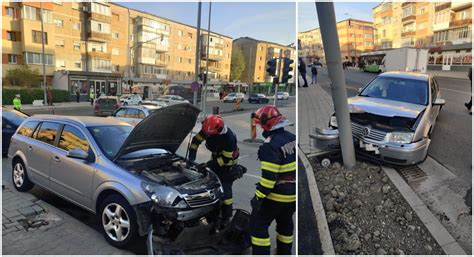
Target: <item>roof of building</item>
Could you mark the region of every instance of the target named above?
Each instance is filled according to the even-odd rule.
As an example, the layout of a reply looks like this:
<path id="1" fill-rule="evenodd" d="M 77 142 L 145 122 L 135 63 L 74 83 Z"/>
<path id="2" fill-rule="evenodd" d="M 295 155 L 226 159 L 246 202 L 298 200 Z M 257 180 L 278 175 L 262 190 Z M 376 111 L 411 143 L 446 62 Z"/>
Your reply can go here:
<path id="1" fill-rule="evenodd" d="M 257 42 L 262 43 L 266 43 L 276 45 L 283 47 L 285 47 L 295 49 L 295 46 L 291 46 L 293 43 L 289 45 L 283 45 L 278 43 L 262 40 L 255 39 L 250 37 L 240 37 L 238 38 L 233 40 L 233 41 L 244 40 L 248 40 Z"/>
<path id="2" fill-rule="evenodd" d="M 173 22 L 190 27 L 196 29 L 197 29 L 197 27 L 181 22 L 171 19 L 151 13 L 146 11 L 140 10 L 133 8 L 128 7 L 123 5 L 116 2 L 109 2 L 109 4 L 115 5 L 124 8 L 138 12 L 153 16 L 158 18 L 167 20 Z M 233 39 L 232 37 L 219 33 L 215 32 L 211 30 L 211 33 L 224 37 L 231 39 Z M 207 32 L 207 30 L 202 28 L 201 29 L 201 30 Z"/>
<path id="3" fill-rule="evenodd" d="M 366 23 L 372 25 L 373 25 L 373 22 L 369 21 L 366 21 L 357 19 L 349 18 L 350 19 L 345 19 L 337 22 L 337 24 L 340 23 L 345 22 L 350 20 L 353 21 L 357 22 Z M 305 31 L 301 32 L 297 32 L 300 34 L 301 33 L 307 33 L 317 30 L 321 29 L 318 27 L 316 28 L 315 28 Z"/>

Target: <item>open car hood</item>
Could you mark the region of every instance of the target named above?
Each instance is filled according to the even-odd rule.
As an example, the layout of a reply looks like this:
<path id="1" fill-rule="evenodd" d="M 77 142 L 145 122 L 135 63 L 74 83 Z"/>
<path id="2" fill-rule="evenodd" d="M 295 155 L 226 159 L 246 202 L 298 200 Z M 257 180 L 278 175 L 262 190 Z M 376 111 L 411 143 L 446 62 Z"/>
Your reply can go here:
<path id="1" fill-rule="evenodd" d="M 191 104 L 187 103 L 181 103 L 174 105 L 165 107 L 158 109 L 149 116 L 145 118 L 139 123 L 135 127 L 127 138 L 122 146 L 114 158 L 114 161 L 118 159 L 122 156 L 128 153 L 140 150 L 152 148 L 158 148 L 166 150 L 173 153 L 178 149 L 182 142 L 194 127 L 200 110 Z"/>
<path id="2" fill-rule="evenodd" d="M 382 116 L 391 117 L 398 117 L 417 118 L 420 113 L 426 108 L 426 106 L 390 100 L 375 98 L 366 97 L 358 96 L 348 98 L 348 101 L 350 113 L 361 113 L 365 112 Z"/>

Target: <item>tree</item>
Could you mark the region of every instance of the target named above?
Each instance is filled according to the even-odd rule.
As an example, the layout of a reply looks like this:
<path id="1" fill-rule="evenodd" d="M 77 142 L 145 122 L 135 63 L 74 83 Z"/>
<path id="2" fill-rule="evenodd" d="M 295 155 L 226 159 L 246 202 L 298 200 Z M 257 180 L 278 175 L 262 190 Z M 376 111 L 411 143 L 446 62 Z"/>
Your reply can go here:
<path id="1" fill-rule="evenodd" d="M 245 59 L 241 49 L 239 47 L 235 47 L 232 49 L 231 68 L 230 81 L 236 80 L 240 80 L 243 72 L 245 69 Z"/>
<path id="2" fill-rule="evenodd" d="M 7 71 L 5 76 L 4 81 L 7 85 L 11 86 L 28 87 L 33 87 L 38 85 L 41 79 L 38 70 L 34 69 L 32 69 L 27 65 L 22 65 L 18 68 L 12 69 Z"/>

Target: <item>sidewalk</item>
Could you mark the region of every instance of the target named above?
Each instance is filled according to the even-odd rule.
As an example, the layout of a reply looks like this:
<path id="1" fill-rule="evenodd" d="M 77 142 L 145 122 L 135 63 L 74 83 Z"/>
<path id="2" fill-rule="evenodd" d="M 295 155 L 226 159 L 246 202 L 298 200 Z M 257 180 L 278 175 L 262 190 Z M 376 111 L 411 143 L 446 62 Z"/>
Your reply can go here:
<path id="1" fill-rule="evenodd" d="M 298 94 L 298 103 L 299 107 L 298 112 L 298 135 L 299 145 L 305 154 L 310 154 L 315 152 L 318 150 L 312 145 L 312 141 L 308 135 L 313 132 L 315 127 L 327 128 L 329 122 L 330 116 L 334 113 L 334 109 L 331 96 L 324 91 L 319 85 L 323 83 L 329 83 L 329 81 L 322 81 L 316 85 L 310 85 L 306 88 L 300 87 Z M 307 81 L 311 81 L 309 77 Z"/>
<path id="2" fill-rule="evenodd" d="M 468 72 L 452 71 L 448 71 L 436 70 L 438 71 L 431 70 L 427 70 L 426 74 L 428 74 L 437 77 L 443 77 L 452 78 L 463 79 L 468 80 L 469 78 L 467 76 Z"/>
<path id="3" fill-rule="evenodd" d="M 48 105 L 42 106 L 34 106 L 31 104 L 22 104 L 22 108 L 21 109 L 22 111 L 29 110 L 42 110 L 61 109 L 71 108 L 84 107 L 91 107 L 92 109 L 90 102 L 78 102 L 80 103 L 74 102 L 65 102 L 61 103 L 54 103 L 53 102 L 54 106 L 46 106 Z M 13 109 L 13 105 L 3 105 L 8 108 Z"/>

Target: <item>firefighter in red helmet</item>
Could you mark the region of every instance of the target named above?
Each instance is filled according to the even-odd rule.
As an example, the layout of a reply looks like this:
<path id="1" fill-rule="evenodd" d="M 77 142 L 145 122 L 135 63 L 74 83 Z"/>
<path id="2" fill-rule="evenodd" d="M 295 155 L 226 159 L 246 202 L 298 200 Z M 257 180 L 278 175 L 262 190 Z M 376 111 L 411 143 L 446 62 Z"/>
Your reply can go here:
<path id="1" fill-rule="evenodd" d="M 216 173 L 222 184 L 224 192 L 224 202 L 222 206 L 222 220 L 221 224 L 224 226 L 228 223 L 232 215 L 233 205 L 232 187 L 233 181 L 243 175 L 239 165 L 237 165 L 237 160 L 239 156 L 239 150 L 237 146 L 237 139 L 235 133 L 229 128 L 225 126 L 224 121 L 220 115 L 209 115 L 202 123 L 202 127 L 198 134 L 193 137 L 190 147 L 189 158 L 193 162 L 196 158 L 196 154 L 200 144 L 204 141 L 206 141 L 206 148 L 213 153 L 211 159 L 206 166 Z"/>
<path id="2" fill-rule="evenodd" d="M 255 195 L 251 201 L 252 209 L 250 224 L 250 228 L 252 247 L 254 255 L 270 255 L 270 239 L 268 229 L 273 220 L 276 220 L 277 242 L 277 254 L 291 255 L 294 228 L 293 217 L 296 207 L 296 139 L 295 135 L 285 130 L 289 123 L 274 105 L 267 105 L 257 110 L 254 117 L 256 122 L 263 130 L 264 142 L 260 147 L 258 153 L 258 157 L 260 161 L 262 175 L 256 189 Z"/>

